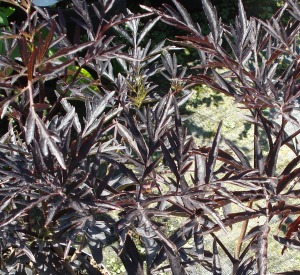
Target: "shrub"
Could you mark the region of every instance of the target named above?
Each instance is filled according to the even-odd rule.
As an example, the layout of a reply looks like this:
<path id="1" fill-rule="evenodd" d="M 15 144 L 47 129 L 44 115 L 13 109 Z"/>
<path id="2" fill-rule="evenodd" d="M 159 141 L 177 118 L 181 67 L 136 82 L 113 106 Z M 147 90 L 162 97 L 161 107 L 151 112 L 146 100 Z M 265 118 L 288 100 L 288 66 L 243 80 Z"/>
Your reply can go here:
<path id="1" fill-rule="evenodd" d="M 14 25 L 2 31 L 1 38 L 5 46 L 0 58 L 1 78 L 1 119 L 3 123 L 0 147 L 0 190 L 1 210 L 0 235 L 1 271 L 7 273 L 34 274 L 104 274 L 103 249 L 109 246 L 116 252 L 128 274 L 153 274 L 170 271 L 174 274 L 197 273 L 199 265 L 216 274 L 222 273 L 218 249 L 222 249 L 231 261 L 235 274 L 249 274 L 252 269 L 263 275 L 267 272 L 267 240 L 271 221 L 276 216 L 286 219 L 290 215 L 299 213 L 300 207 L 290 199 L 298 196 L 299 157 L 297 143 L 298 130 L 290 132 L 288 125 L 299 125 L 293 112 L 297 105 L 299 90 L 299 49 L 297 42 L 299 31 L 299 6 L 291 0 L 268 21 L 246 18 L 241 1 L 235 25 L 227 26 L 217 19 L 216 11 L 207 0 L 203 0 L 203 6 L 208 18 L 211 34 L 203 36 L 199 25 L 193 23 L 188 13 L 177 1 L 173 0 L 177 10 L 166 5 L 164 11 L 145 6 L 147 13 L 105 16 L 115 1 L 101 1 L 99 10 L 83 1 L 74 0 L 72 6 L 77 13 L 72 26 L 76 33 L 66 36 L 69 26 L 61 11 L 54 15 L 25 1 L 7 1 L 26 12 L 27 19 L 18 26 Z M 210 147 L 198 147 L 184 127 L 179 109 L 191 95 L 193 85 L 203 83 L 234 99 L 249 111 L 248 119 L 254 126 L 254 161 L 252 165 L 242 151 L 229 141 L 225 140 L 233 154 L 221 147 L 221 122 Z M 164 41 L 153 46 L 150 40 L 144 41 L 159 19 L 188 33 L 177 38 L 180 46 L 196 48 L 199 52 L 201 64 L 191 76 L 186 74 L 187 69 L 178 64 L 174 46 L 165 46 Z M 228 231 L 231 225 L 264 216 L 263 224 L 252 228 L 246 234 L 246 225 L 242 229 L 235 255 L 226 248 L 226 242 L 216 235 L 219 230 Z M 289 226 L 285 237 L 274 236 L 275 240 L 289 247 L 299 248 L 298 234 L 299 218 Z M 296 155 L 279 174 L 275 168 L 282 146 L 288 146 Z M 169 83 L 169 90 L 160 90 L 160 82 L 153 83 L 157 74 L 162 74 Z M 263 153 L 260 144 L 259 128 L 264 131 L 268 142 L 268 152 Z M 292 17 L 285 27 L 281 25 L 280 17 L 287 11 Z M 99 23 L 95 28 L 88 12 L 92 7 Z M 211 250 L 204 241 L 210 234 L 214 239 Z M 126 42 L 121 45 L 115 36 L 122 36 Z M 240 246 L 243 239 L 247 244 L 241 254 Z"/>

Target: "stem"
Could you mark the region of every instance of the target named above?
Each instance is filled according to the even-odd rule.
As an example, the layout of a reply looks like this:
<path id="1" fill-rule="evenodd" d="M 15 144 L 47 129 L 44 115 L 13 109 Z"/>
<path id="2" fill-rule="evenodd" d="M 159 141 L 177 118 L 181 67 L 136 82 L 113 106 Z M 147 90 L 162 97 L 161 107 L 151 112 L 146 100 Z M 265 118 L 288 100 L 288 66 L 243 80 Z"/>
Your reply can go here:
<path id="1" fill-rule="evenodd" d="M 266 197 L 266 221 L 264 225 L 264 229 L 261 238 L 262 238 L 261 247 L 259 251 L 259 257 L 258 262 L 259 274 L 262 275 L 266 275 L 267 273 L 268 256 L 267 252 L 268 248 L 268 237 L 270 229 L 269 223 L 271 219 L 270 210 L 271 205 L 269 205 L 270 203 L 270 196 L 265 188 L 264 192 Z"/>
<path id="2" fill-rule="evenodd" d="M 70 260 L 70 262 L 76 261 L 74 260 L 77 258 L 77 254 L 80 253 L 83 249 L 85 244 L 86 238 L 85 234 L 84 236 L 83 234 L 79 248 L 78 247 L 72 256 Z"/>
<path id="3" fill-rule="evenodd" d="M 68 271 L 70 275 L 76 275 L 76 274 L 69 262 L 67 260 L 63 260 L 62 263 L 62 264 Z M 64 253 L 63 250 L 60 245 L 56 246 L 53 246 L 53 249 L 59 257 L 63 258 L 64 257 Z"/>
<path id="4" fill-rule="evenodd" d="M 33 98 L 32 83 L 29 79 L 28 81 L 28 85 L 27 83 L 28 88 L 28 92 L 29 98 L 30 107 L 32 107 L 34 103 Z"/>
<path id="5" fill-rule="evenodd" d="M 69 273 L 68 274 L 72 275 L 76 275 L 76 274 L 70 263 L 71 262 L 66 259 L 64 259 L 64 252 L 60 244 L 57 244 L 57 246 L 53 245 L 52 246 L 52 247 L 54 251 L 62 260 L 62 265 L 67 269 Z M 53 229 L 53 224 L 51 221 L 48 226 L 48 227 L 51 232 L 55 231 Z"/>
<path id="6" fill-rule="evenodd" d="M 239 237 L 238 238 L 235 249 L 235 251 L 234 255 L 236 259 L 239 259 L 241 249 L 243 241 L 244 238 L 247 230 L 249 220 L 247 220 L 243 222 Z M 251 200 L 248 204 L 248 207 L 251 208 L 253 203 Z"/>

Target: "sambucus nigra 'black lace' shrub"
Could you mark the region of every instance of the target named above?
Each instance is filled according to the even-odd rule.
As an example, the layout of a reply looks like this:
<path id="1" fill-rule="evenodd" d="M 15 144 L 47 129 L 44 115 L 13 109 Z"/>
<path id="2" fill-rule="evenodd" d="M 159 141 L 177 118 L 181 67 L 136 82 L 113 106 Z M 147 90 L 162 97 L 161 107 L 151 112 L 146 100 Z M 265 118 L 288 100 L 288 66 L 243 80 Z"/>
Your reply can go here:
<path id="1" fill-rule="evenodd" d="M 166 4 L 161 10 L 143 6 L 146 13 L 104 16 L 113 6 L 114 1 L 100 1 L 100 7 L 90 6 L 84 1 L 74 0 L 72 6 L 78 15 L 70 26 L 60 11 L 52 16 L 47 9 L 38 8 L 25 1 L 8 0 L 26 13 L 27 18 L 21 25 L 3 29 L 0 38 L 3 46 L 0 58 L 0 72 L 1 98 L 0 109 L 2 124 L 0 144 L 0 235 L 1 271 L 25 274 L 103 274 L 103 247 L 110 246 L 116 251 L 128 274 L 153 274 L 170 270 L 174 274 L 197 273 L 199 265 L 216 274 L 222 273 L 218 251 L 221 247 L 231 262 L 234 274 L 248 274 L 252 269 L 263 275 L 267 273 L 267 246 L 271 220 L 277 215 L 284 219 L 290 215 L 300 213 L 300 208 L 289 199 L 298 197 L 299 153 L 297 138 L 300 130 L 288 131 L 287 126 L 294 123 L 299 129 L 299 122 L 293 112 L 298 105 L 299 89 L 299 30 L 300 9 L 295 1 L 290 0 L 268 21 L 247 18 L 241 2 L 235 24 L 226 27 L 218 18 L 215 9 L 207 0 L 203 0 L 203 7 L 208 19 L 211 33 L 205 37 L 181 4 L 173 0 L 175 7 Z M 183 126 L 179 107 L 185 103 L 192 93 L 191 87 L 196 84 L 205 84 L 235 99 L 249 111 L 248 119 L 254 126 L 253 165 L 237 146 L 225 140 L 232 153 L 220 148 L 222 122 L 210 147 L 202 147 L 194 142 Z M 173 44 L 198 49 L 201 63 L 191 75 L 186 75 L 187 68 L 178 65 L 174 46 L 165 46 L 163 41 L 156 45 L 144 39 L 159 20 L 185 31 L 188 35 L 179 37 Z M 221 230 L 227 232 L 230 225 L 264 216 L 264 223 L 247 231 L 244 224 L 234 255 L 214 232 Z M 299 219 L 289 225 L 286 237 L 274 236 L 275 240 L 288 247 L 299 248 L 298 233 Z M 288 146 L 296 155 L 280 173 L 276 172 L 277 162 L 283 146 Z M 152 82 L 157 74 L 162 74 L 170 84 L 169 91 L 160 91 L 160 83 Z M 268 143 L 268 152 L 261 151 L 259 129 L 264 130 Z M 96 28 L 88 14 L 91 7 L 99 22 Z M 203 245 L 207 234 L 213 236 L 212 248 Z M 292 18 L 285 26 L 280 19 L 287 12 Z M 240 208 L 238 212 L 227 207 L 233 204 Z M 75 29 L 71 37 L 66 35 L 70 27 Z M 241 240 L 248 243 L 241 252 Z M 185 244 L 192 244 L 192 250 Z"/>

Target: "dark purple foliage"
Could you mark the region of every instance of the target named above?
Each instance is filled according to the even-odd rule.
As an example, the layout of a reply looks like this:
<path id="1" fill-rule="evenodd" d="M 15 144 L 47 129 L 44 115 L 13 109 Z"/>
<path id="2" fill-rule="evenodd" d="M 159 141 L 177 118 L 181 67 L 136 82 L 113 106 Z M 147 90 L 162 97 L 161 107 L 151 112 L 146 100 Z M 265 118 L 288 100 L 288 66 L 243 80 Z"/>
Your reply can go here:
<path id="1" fill-rule="evenodd" d="M 212 33 L 204 35 L 180 2 L 173 0 L 174 6 L 166 4 L 160 10 L 144 6 L 145 14 L 106 15 L 113 7 L 114 1 L 99 0 L 100 6 L 90 6 L 84 1 L 74 0 L 72 6 L 79 16 L 73 19 L 74 36 L 66 36 L 68 26 L 62 12 L 54 15 L 48 11 L 24 2 L 7 1 L 20 7 L 28 16 L 20 26 L 13 25 L 1 33 L 0 77 L 1 97 L 0 178 L 0 272 L 18 272 L 24 274 L 102 274 L 103 248 L 109 245 L 116 251 L 128 274 L 155 274 L 165 270 L 180 275 L 190 271 L 197 275 L 199 265 L 215 274 L 223 274 L 219 251 L 223 250 L 232 264 L 234 274 L 249 274 L 253 270 L 261 274 L 267 274 L 267 248 L 271 221 L 279 217 L 284 222 L 289 216 L 300 213 L 300 207 L 290 199 L 299 198 L 298 180 L 300 175 L 298 138 L 299 120 L 294 113 L 299 106 L 300 85 L 299 52 L 300 9 L 295 0 L 289 0 L 268 22 L 247 17 L 239 0 L 239 13 L 233 25 L 224 25 L 209 0 L 201 1 Z M 185 128 L 180 110 L 192 94 L 191 87 L 202 83 L 234 99 L 249 112 L 248 121 L 253 124 L 253 162 L 232 142 L 225 140 L 228 150 L 221 146 L 222 139 L 222 121 L 209 148 L 196 144 Z M 187 33 L 172 39 L 176 46 L 198 49 L 200 65 L 189 69 L 181 67 L 170 43 L 162 42 L 156 45 L 147 40 L 159 19 Z M 225 241 L 213 233 L 222 230 L 226 233 L 233 224 L 245 222 L 258 217 L 264 217 L 264 223 L 248 230 L 244 225 L 235 254 L 228 249 Z M 288 228 L 286 237 L 274 236 L 275 240 L 287 247 L 299 249 L 299 222 L 297 218 Z M 278 173 L 277 164 L 282 146 L 287 146 L 296 156 Z M 159 74 L 170 83 L 169 91 L 160 91 Z M 99 22 L 96 29 L 88 13 L 91 7 Z M 214 240 L 210 247 L 206 246 L 204 240 L 209 234 Z M 262 149 L 263 138 L 268 143 L 267 150 Z M 298 130 L 290 132 L 289 125 L 295 125 Z M 233 204 L 241 208 L 239 212 L 230 208 Z M 174 219 L 177 228 L 168 230 Z M 145 249 L 145 253 L 139 253 L 139 245 Z M 241 252 L 241 241 L 247 244 Z"/>

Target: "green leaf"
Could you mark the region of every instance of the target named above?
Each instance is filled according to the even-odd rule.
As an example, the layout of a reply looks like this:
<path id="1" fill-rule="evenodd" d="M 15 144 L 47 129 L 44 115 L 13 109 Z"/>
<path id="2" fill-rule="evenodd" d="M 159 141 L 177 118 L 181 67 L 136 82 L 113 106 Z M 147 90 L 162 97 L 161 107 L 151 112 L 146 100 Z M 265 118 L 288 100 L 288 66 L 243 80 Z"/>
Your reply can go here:
<path id="1" fill-rule="evenodd" d="M 7 15 L 3 12 L 2 12 L 0 8 L 0 26 L 8 26 L 8 22 Z"/>

